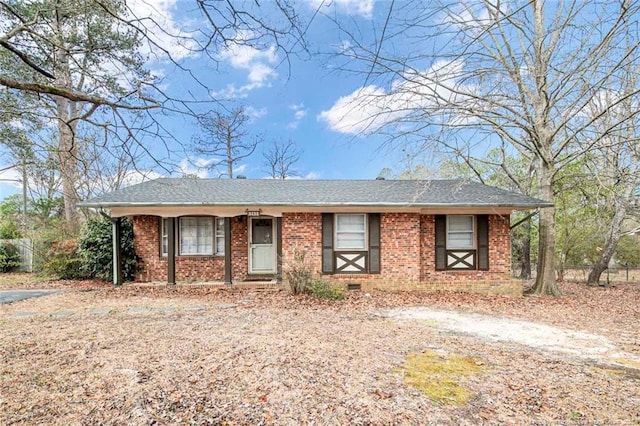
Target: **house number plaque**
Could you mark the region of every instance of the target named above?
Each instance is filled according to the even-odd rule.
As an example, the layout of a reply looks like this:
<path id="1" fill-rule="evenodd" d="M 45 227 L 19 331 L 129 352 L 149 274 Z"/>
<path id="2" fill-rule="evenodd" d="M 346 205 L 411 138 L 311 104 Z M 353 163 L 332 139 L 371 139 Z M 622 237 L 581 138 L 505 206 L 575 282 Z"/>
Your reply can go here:
<path id="1" fill-rule="evenodd" d="M 257 217 L 261 215 L 261 210 L 251 211 L 252 210 L 247 210 L 246 212 L 248 217 Z"/>

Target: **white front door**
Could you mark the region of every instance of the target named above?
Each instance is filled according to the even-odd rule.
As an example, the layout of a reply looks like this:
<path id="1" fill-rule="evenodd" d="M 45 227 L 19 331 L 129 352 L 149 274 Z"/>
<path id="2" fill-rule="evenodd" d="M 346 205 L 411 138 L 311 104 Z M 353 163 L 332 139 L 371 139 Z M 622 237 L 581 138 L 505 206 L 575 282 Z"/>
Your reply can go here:
<path id="1" fill-rule="evenodd" d="M 276 241 L 275 234 L 276 230 L 274 218 L 265 217 L 250 217 L 249 226 L 249 272 L 259 274 L 276 273 Z"/>

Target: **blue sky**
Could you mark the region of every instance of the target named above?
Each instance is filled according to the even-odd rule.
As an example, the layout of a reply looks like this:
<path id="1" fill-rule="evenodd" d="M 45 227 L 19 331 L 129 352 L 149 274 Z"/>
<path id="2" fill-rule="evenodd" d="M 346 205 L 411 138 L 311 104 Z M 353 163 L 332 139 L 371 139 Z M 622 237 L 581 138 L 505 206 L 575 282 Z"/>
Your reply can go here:
<path id="1" fill-rule="evenodd" d="M 334 59 L 325 53 L 337 53 L 343 41 L 338 34 L 334 23 L 322 15 L 317 15 L 307 33 L 310 52 L 324 52 L 320 55 L 290 56 L 290 69 L 282 54 L 271 49 L 257 50 L 249 48 L 237 48 L 222 53 L 218 71 L 208 83 L 216 98 L 236 99 L 228 105 L 244 105 L 253 117 L 248 130 L 263 135 L 266 142 L 273 140 L 293 140 L 304 153 L 295 167 L 300 177 L 322 179 L 371 179 L 376 177 L 382 168 L 396 165 L 399 159 L 387 152 L 377 152 L 382 139 L 371 136 L 365 137 L 333 130 L 331 121 L 326 118 L 337 101 L 362 86 L 365 76 L 337 71 Z M 366 25 L 376 16 L 376 6 L 372 0 L 341 0 L 321 9 L 325 13 Z M 259 148 L 255 154 L 240 165 L 240 172 L 250 178 L 260 178 L 265 176 L 262 155 Z M 299 11 L 308 18 L 318 5 L 314 0 L 298 3 Z M 182 129 L 185 135 L 189 134 L 189 129 Z"/>
<path id="2" fill-rule="evenodd" d="M 388 3 L 369 0 L 336 0 L 325 4 L 306 32 L 311 55 L 289 56 L 290 68 L 281 53 L 266 45 L 264 49 L 236 48 L 222 52 L 217 56 L 218 64 L 198 56 L 191 56 L 174 46 L 176 56 L 197 73 L 215 97 L 229 99 L 227 106 L 244 105 L 252 118 L 247 130 L 253 134 L 262 134 L 265 141 L 292 139 L 303 152 L 295 168 L 300 178 L 327 179 L 374 179 L 384 167 L 401 168 L 403 153 L 387 149 L 380 150 L 383 139 L 374 135 L 362 136 L 352 124 L 358 118 L 348 117 L 350 112 L 340 107 L 340 102 L 364 85 L 365 75 L 336 70 L 337 60 L 329 54 L 338 52 L 344 42 L 333 23 L 327 16 L 364 28 L 371 28 L 374 20 L 384 18 Z M 162 17 L 164 27 L 173 32 L 194 26 L 193 16 L 185 12 L 194 7 L 191 0 L 136 0 L 134 9 Z M 174 67 L 166 63 L 153 63 L 149 67 L 165 76 L 164 83 L 169 90 L 179 95 L 192 88 L 186 80 L 181 80 Z M 202 177 L 217 177 L 215 173 L 195 168 L 192 164 L 210 160 L 173 152 L 171 160 L 177 165 L 173 176 L 179 176 L 181 172 L 197 174 Z M 253 155 L 239 164 L 236 173 L 252 178 L 264 178 L 267 174 L 263 165 L 262 148 L 258 149 Z M 165 122 L 183 144 L 188 144 L 198 131 L 197 125 L 182 118 L 172 118 Z M 322 1 L 307 0 L 296 4 L 299 11 L 307 20 Z M 21 191 L 14 183 L 0 183 L 0 198 Z M 167 172 L 149 166 L 153 176 Z M 7 173 L 4 178 L 14 178 L 13 173 Z M 324 52 L 318 56 L 312 52 Z M 154 12 L 145 12 L 150 7 Z"/>
<path id="3" fill-rule="evenodd" d="M 225 104 L 230 109 L 242 104 L 252 118 L 246 130 L 254 135 L 261 134 L 266 142 L 291 139 L 304 152 L 295 167 L 300 179 L 374 179 L 384 167 L 401 172 L 411 165 L 406 163 L 409 157 L 399 146 L 401 142 L 414 142 L 430 149 L 431 132 L 437 136 L 439 118 L 455 125 L 461 124 L 458 139 L 446 140 L 454 148 L 442 148 L 455 152 L 455 148 L 467 149 L 477 158 L 483 156 L 500 141 L 490 126 L 464 132 L 474 115 L 449 115 L 447 111 L 426 121 L 430 111 L 437 109 L 439 100 L 452 99 L 457 102 L 465 102 L 465 92 L 475 94 L 475 85 L 482 79 L 467 79 L 464 59 L 448 59 L 439 53 L 453 47 L 467 47 L 465 39 L 458 37 L 456 29 L 464 28 L 461 34 L 473 37 L 479 25 L 487 25 L 486 3 L 454 1 L 430 14 L 419 8 L 430 3 L 400 0 L 393 3 L 393 19 L 400 23 L 395 27 L 390 24 L 382 52 L 394 58 L 403 58 L 395 70 L 384 77 L 367 79 L 366 64 L 350 63 L 359 73 L 340 70 L 346 57 L 338 55 L 358 42 L 373 47 L 373 40 L 380 39 L 392 3 L 386 0 L 292 0 L 305 25 L 319 9 L 305 34 L 310 54 L 290 55 L 287 61 L 283 53 L 268 42 L 259 48 L 233 45 L 216 53 L 213 60 L 175 43 L 167 34 L 187 36 L 209 26 L 198 11 L 195 0 L 127 0 L 127 4 L 139 18 L 147 16 L 159 25 L 148 33 L 156 43 L 171 51 L 174 58 L 198 77 L 206 90 L 198 86 L 166 58 L 155 56 L 147 67 L 162 79 L 162 86 L 177 99 L 196 91 L 201 100 L 204 94 L 218 100 L 228 100 Z M 217 177 L 218 174 L 195 166 L 216 161 L 212 158 L 199 158 L 179 147 L 188 146 L 199 130 L 195 121 L 187 117 L 157 117 L 171 131 L 177 140 L 169 147 L 172 176 L 196 174 L 201 177 Z M 236 166 L 235 174 L 255 179 L 267 177 L 261 148 Z M 414 139 L 399 142 L 392 147 L 381 148 L 388 139 L 375 133 L 377 129 L 389 130 L 396 134 L 406 130 Z M 162 160 L 167 154 L 163 142 L 151 137 L 143 141 L 146 149 Z M 136 166 L 150 178 L 169 173 L 151 162 L 140 162 Z M 0 198 L 20 191 L 16 184 L 0 183 Z M 258 14 L 273 18 L 271 0 L 262 1 Z M 21 178 L 14 170 L 0 174 L 0 178 Z M 232 1 L 242 7 L 257 4 L 253 1 Z M 226 34 L 240 40 L 250 38 L 249 34 Z M 547 12 L 552 17 L 558 4 L 551 2 Z M 437 160 L 438 152 L 429 152 L 427 160 Z M 350 40 L 336 25 L 356 36 Z M 403 18 L 421 25 L 403 26 Z M 604 2 L 607 8 L 616 9 L 619 5 Z M 396 127 L 390 129 L 383 126 L 392 122 Z M 510 1 L 498 3 L 508 9 Z M 210 5 L 224 5 L 224 2 L 211 2 Z M 502 82 L 498 80 L 492 82 L 498 88 Z M 466 97 L 473 107 L 473 96 Z M 526 66 L 521 71 L 528 77 Z M 420 128 L 416 133 L 410 126 Z M 587 18 L 589 7 L 583 12 Z"/>

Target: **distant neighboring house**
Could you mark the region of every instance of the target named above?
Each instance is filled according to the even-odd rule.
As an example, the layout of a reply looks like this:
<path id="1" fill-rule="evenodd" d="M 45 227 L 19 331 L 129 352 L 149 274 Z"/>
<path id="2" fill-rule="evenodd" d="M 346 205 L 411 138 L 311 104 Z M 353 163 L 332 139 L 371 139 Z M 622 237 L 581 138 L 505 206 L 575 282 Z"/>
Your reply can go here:
<path id="1" fill-rule="evenodd" d="M 522 293 L 521 283 L 510 277 L 510 215 L 513 210 L 526 210 L 551 206 L 545 201 L 474 182 L 455 180 L 246 180 L 173 179 L 163 178 L 132 186 L 83 202 L 79 206 L 106 209 L 113 218 L 129 217 L 133 220 L 136 251 L 141 260 L 138 281 L 165 281 L 170 284 L 189 281 L 218 282 L 230 285 L 259 280 L 281 283 L 297 252 L 304 252 L 310 268 L 330 281 L 369 290 L 448 290 L 505 293 Z M 119 248 L 114 251 L 116 284 L 120 275 Z M 119 247 L 119 220 L 114 220 L 114 237 Z"/>

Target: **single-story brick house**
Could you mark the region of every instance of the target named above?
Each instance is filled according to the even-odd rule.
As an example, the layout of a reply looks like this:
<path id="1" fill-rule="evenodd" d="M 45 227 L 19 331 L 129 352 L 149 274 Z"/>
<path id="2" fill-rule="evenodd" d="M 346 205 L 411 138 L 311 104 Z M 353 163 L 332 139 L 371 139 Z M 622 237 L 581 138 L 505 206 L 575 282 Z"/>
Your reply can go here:
<path id="1" fill-rule="evenodd" d="M 188 281 L 218 282 L 230 285 L 259 280 L 280 284 L 297 252 L 304 252 L 310 268 L 332 282 L 359 287 L 365 290 L 450 290 L 521 293 L 521 284 L 510 277 L 510 215 L 513 210 L 527 210 L 551 206 L 544 201 L 471 181 L 450 180 L 278 180 L 162 178 L 135 185 L 83 202 L 79 206 L 104 209 L 114 218 L 114 282 L 121 282 L 119 254 L 120 217 L 130 217 L 133 222 L 136 253 L 141 259 L 138 281 L 165 281 L 171 284 Z"/>

